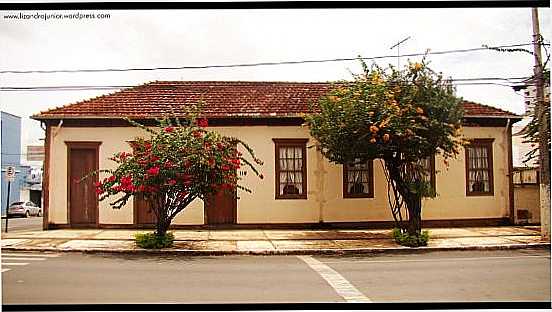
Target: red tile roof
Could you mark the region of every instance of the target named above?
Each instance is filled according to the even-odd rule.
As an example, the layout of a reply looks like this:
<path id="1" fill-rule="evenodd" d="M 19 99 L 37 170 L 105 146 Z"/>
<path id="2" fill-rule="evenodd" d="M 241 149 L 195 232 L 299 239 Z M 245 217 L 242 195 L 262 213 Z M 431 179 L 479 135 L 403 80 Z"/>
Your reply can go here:
<path id="1" fill-rule="evenodd" d="M 319 97 L 331 88 L 331 83 L 278 82 L 205 81 L 156 81 L 61 107 L 48 110 L 32 116 L 36 120 L 48 119 L 59 119 L 108 118 L 115 119 L 123 117 L 140 118 L 152 118 L 161 117 L 172 112 L 179 116 L 184 116 L 183 106 L 194 104 L 201 100 L 205 102 L 201 115 L 210 118 L 239 117 L 292 117 L 309 111 L 308 103 L 316 103 Z M 472 102 L 464 102 L 465 117 L 520 117 L 512 113 L 496 108 Z"/>

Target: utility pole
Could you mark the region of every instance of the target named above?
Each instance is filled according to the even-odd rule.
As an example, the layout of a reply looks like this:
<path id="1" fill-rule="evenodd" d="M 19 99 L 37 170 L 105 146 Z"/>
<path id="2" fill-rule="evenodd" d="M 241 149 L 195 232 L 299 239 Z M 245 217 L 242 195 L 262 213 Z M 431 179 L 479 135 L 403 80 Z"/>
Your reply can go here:
<path id="1" fill-rule="evenodd" d="M 541 235 L 543 239 L 550 241 L 550 153 L 548 143 L 550 134 L 549 129 L 549 120 L 547 119 L 546 108 L 544 101 L 544 83 L 541 52 L 541 45 L 542 41 L 539 28 L 538 12 L 537 8 L 532 8 L 533 36 L 534 54 L 535 58 L 534 75 L 534 80 L 536 84 L 536 94 L 537 102 L 535 108 L 535 117 L 538 117 L 539 126 L 538 124 L 539 134 L 538 138 L 539 148 L 539 164 L 540 186 L 540 209 Z"/>

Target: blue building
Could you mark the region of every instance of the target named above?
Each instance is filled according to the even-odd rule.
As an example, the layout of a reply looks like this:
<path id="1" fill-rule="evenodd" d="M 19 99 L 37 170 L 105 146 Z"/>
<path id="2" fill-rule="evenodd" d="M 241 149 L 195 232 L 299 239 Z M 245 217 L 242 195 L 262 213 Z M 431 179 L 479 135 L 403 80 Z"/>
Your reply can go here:
<path id="1" fill-rule="evenodd" d="M 7 185 L 8 185 L 5 174 L 6 167 L 11 166 L 16 167 L 16 179 L 11 183 L 9 203 L 15 202 L 20 200 L 20 191 L 26 184 L 28 169 L 21 166 L 21 118 L 17 116 L 4 112 L 1 112 L 0 120 L 1 126 L 1 167 L 2 171 L 1 176 L 1 199 L 0 204 L 2 216 L 6 214 L 7 192 Z"/>

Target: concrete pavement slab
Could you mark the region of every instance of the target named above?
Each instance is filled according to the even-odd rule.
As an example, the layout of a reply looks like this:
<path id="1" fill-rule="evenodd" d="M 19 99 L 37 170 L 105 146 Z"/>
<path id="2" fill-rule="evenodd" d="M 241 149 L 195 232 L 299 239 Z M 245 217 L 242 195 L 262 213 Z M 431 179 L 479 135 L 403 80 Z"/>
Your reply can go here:
<path id="1" fill-rule="evenodd" d="M 322 236 L 327 239 L 383 239 L 387 239 L 391 237 L 391 230 L 385 230 L 363 231 L 339 230 L 329 231 Z"/>
<path id="2" fill-rule="evenodd" d="M 271 240 L 316 240 L 325 239 L 324 235 L 331 231 L 325 230 L 286 230 L 288 231 L 282 230 L 265 230 L 264 232 L 267 238 Z"/>
<path id="3" fill-rule="evenodd" d="M 213 230 L 209 232 L 208 240 L 262 240 L 267 239 L 263 231 L 259 230 L 217 230 L 215 231 Z"/>
<path id="4" fill-rule="evenodd" d="M 340 247 L 334 241 L 330 240 L 271 240 L 272 244 L 274 245 L 277 250 L 302 250 L 309 249 L 307 250 L 326 249 L 339 249 Z"/>
<path id="5" fill-rule="evenodd" d="M 516 235 L 518 236 L 502 236 L 500 237 L 506 239 L 519 243 L 538 243 L 543 241 L 541 236 L 540 235 L 526 236 Z"/>
<path id="6" fill-rule="evenodd" d="M 99 248 L 116 249 L 123 248 L 131 248 L 135 247 L 135 243 L 132 241 L 107 240 L 106 240 L 71 240 L 58 246 L 59 248 L 64 249 L 76 249 Z"/>
<path id="7" fill-rule="evenodd" d="M 460 237 L 481 236 L 485 236 L 485 234 L 475 231 L 469 228 L 434 228 L 430 229 L 427 229 L 429 232 L 430 241 L 433 238 L 447 238 Z"/>
<path id="8" fill-rule="evenodd" d="M 217 241 L 212 241 L 210 240 L 206 242 L 206 244 L 205 248 L 208 250 L 229 251 L 235 251 L 237 250 L 237 246 L 236 241 L 221 241 L 223 240 Z"/>
<path id="9" fill-rule="evenodd" d="M 6 239 L 2 238 L 1 242 L 1 246 L 3 247 L 20 245 L 23 244 L 24 244 L 31 240 L 29 239 Z"/>
<path id="10" fill-rule="evenodd" d="M 275 250 L 275 248 L 271 242 L 266 240 L 264 241 L 237 241 L 237 250 L 242 251 L 252 250 L 253 251 L 271 251 Z"/>
<path id="11" fill-rule="evenodd" d="M 427 247 L 450 247 L 452 248 L 457 247 L 461 247 L 462 245 L 459 239 L 457 238 L 431 238 L 431 236 L 428 242 Z"/>
<path id="12" fill-rule="evenodd" d="M 176 231 L 170 231 L 174 234 L 175 240 L 187 240 L 200 241 L 207 240 L 209 236 L 209 231 L 205 230 L 193 231 L 185 231 L 180 230 Z"/>
<path id="13" fill-rule="evenodd" d="M 175 249 L 194 250 L 204 250 L 208 249 L 207 246 L 207 241 L 202 241 L 186 240 L 188 241 L 183 240 L 181 241 L 175 241 L 173 245 Z"/>
<path id="14" fill-rule="evenodd" d="M 395 248 L 401 246 L 397 244 L 392 240 L 388 239 L 371 239 L 369 240 L 334 240 L 333 242 L 340 248 L 346 249 L 357 248 Z"/>
<path id="15" fill-rule="evenodd" d="M 39 239 L 33 239 L 26 243 L 25 246 L 34 247 L 50 247 L 54 248 L 58 246 L 67 242 L 69 240 L 65 239 L 46 239 L 43 238 Z"/>
<path id="16" fill-rule="evenodd" d="M 481 227 L 483 228 L 477 228 L 471 229 L 474 231 L 480 233 L 484 235 L 492 235 L 496 236 L 501 235 L 534 235 L 539 233 L 531 229 L 528 229 L 520 227 L 491 227 L 485 228 Z"/>
<path id="17" fill-rule="evenodd" d="M 134 235 L 137 233 L 144 233 L 148 231 L 142 230 L 104 230 L 99 233 L 93 236 L 92 238 L 97 239 L 103 239 L 124 240 L 134 240 Z"/>

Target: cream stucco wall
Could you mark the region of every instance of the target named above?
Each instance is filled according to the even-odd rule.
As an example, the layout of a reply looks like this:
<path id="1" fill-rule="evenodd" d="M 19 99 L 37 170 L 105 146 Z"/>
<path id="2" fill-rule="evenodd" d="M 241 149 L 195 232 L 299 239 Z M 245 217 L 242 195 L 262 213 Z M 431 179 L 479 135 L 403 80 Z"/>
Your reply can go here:
<path id="1" fill-rule="evenodd" d="M 514 191 L 515 207 L 516 214 L 515 215 L 515 220 L 516 224 L 520 222 L 518 218 L 518 210 L 527 210 L 529 219 L 525 222 L 532 223 L 540 223 L 540 199 L 539 195 L 540 191 L 538 184 L 526 184 L 524 185 L 515 185 Z"/>
<path id="2" fill-rule="evenodd" d="M 252 189 L 253 193 L 239 192 L 237 223 L 299 223 L 373 221 L 393 220 L 387 204 L 386 183 L 383 170 L 379 160 L 374 160 L 374 198 L 364 199 L 344 199 L 342 195 L 342 166 L 331 164 L 313 148 L 307 148 L 307 199 L 275 199 L 275 162 L 273 138 L 309 138 L 308 128 L 289 126 L 251 126 L 247 127 L 216 127 L 211 129 L 226 135 L 238 137 L 248 143 L 264 163 L 261 169 L 266 179 L 261 180 L 250 172 L 242 177 L 242 184 Z M 508 182 L 507 133 L 505 128 L 495 127 L 465 127 L 464 132 L 465 138 L 493 138 L 494 196 L 466 196 L 464 155 L 464 151 L 445 168 L 441 158 L 436 158 L 436 176 L 437 198 L 424 200 L 423 219 L 432 219 L 499 218 L 508 216 Z M 129 151 L 128 141 L 139 135 L 144 135 L 143 130 L 123 127 L 75 128 L 61 127 L 52 131 L 49 218 L 50 223 L 67 223 L 67 150 L 65 141 L 101 141 L 99 168 L 112 168 L 114 163 L 107 158 L 119 151 Z M 132 200 L 120 210 L 115 210 L 110 207 L 108 201 L 100 202 L 100 211 L 99 222 L 103 224 L 133 224 L 133 211 Z M 197 199 L 174 220 L 174 224 L 204 224 L 203 203 Z M 313 145 L 310 140 L 307 146 Z"/>

